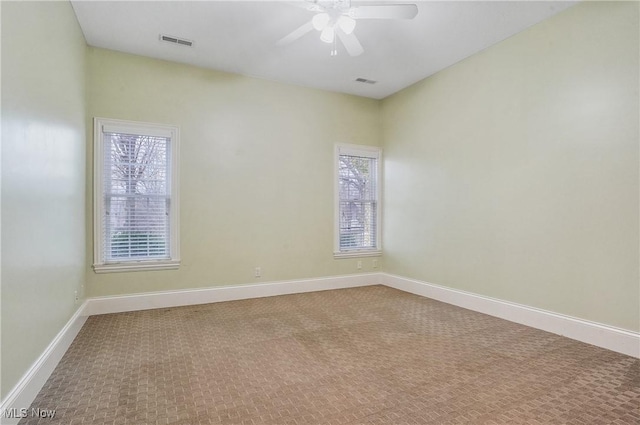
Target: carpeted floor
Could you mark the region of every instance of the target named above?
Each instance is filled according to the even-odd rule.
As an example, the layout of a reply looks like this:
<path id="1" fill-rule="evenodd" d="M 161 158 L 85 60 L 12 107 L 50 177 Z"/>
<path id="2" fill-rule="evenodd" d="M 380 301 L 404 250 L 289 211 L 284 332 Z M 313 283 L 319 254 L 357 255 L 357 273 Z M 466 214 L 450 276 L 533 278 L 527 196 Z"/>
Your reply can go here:
<path id="1" fill-rule="evenodd" d="M 31 407 L 57 411 L 53 419 L 25 418 L 21 424 L 377 424 L 640 424 L 640 360 L 548 333 L 381 286 L 367 287 L 176 308 L 170 308 L 90 317 Z"/>

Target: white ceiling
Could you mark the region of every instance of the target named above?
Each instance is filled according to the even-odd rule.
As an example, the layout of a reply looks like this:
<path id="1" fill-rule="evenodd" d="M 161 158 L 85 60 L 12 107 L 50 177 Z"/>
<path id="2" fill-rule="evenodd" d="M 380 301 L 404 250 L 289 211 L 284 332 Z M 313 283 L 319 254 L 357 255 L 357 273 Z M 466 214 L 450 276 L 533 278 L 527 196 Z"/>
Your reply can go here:
<path id="1" fill-rule="evenodd" d="M 519 32 L 571 6 L 576 2 L 534 1 L 421 1 L 402 0 L 394 3 L 416 3 L 419 9 L 417 17 L 412 20 L 358 20 L 355 32 L 365 50 L 361 56 L 350 57 L 338 43 L 338 56 L 330 56 L 331 45 L 321 42 L 315 30 L 288 46 L 275 46 L 278 40 L 312 18 L 313 13 L 282 1 L 71 1 L 88 45 L 240 74 L 322 89 L 381 99 Z M 161 33 L 195 41 L 193 47 L 185 47 L 158 41 Z M 353 81 L 359 77 L 378 81 L 372 85 Z M 353 1 L 353 5 L 383 3 Z"/>

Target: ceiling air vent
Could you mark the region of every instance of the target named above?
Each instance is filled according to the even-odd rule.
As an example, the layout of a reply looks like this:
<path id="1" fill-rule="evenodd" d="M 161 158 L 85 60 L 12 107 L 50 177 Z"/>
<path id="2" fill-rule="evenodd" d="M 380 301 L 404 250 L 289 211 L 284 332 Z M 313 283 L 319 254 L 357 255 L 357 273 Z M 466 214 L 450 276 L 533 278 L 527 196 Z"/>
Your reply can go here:
<path id="1" fill-rule="evenodd" d="M 193 45 L 193 41 L 167 35 L 160 34 L 160 41 L 186 46 L 190 47 Z"/>
<path id="2" fill-rule="evenodd" d="M 357 82 L 369 84 L 376 84 L 377 82 L 377 81 L 364 78 L 361 78 L 361 77 L 354 80 Z"/>

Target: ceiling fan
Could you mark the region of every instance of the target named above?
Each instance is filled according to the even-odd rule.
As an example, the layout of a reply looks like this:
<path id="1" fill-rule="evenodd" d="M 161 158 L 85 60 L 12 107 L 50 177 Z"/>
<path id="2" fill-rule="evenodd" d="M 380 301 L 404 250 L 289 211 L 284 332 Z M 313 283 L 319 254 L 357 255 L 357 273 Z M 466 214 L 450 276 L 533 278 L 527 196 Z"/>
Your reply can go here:
<path id="1" fill-rule="evenodd" d="M 387 4 L 352 6 L 350 0 L 306 0 L 308 1 L 291 3 L 297 6 L 302 7 L 315 14 L 312 19 L 278 41 L 277 45 L 282 46 L 292 43 L 313 30 L 319 31 L 321 41 L 334 45 L 330 55 L 337 56 L 336 38 L 340 39 L 346 50 L 350 56 L 357 56 L 365 52 L 354 32 L 357 20 L 366 19 L 412 19 L 419 13 L 416 4 Z"/>

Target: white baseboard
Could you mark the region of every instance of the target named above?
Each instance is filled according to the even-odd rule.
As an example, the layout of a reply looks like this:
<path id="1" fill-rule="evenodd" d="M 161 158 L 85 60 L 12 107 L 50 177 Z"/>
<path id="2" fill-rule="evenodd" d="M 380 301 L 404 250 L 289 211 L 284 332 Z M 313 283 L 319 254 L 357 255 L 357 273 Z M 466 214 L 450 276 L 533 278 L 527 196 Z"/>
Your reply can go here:
<path id="1" fill-rule="evenodd" d="M 11 409 L 18 409 L 13 411 L 18 413 L 21 409 L 29 407 L 83 326 L 87 318 L 85 310 L 86 301 L 76 312 L 52 341 L 40 356 L 27 371 L 16 385 L 7 395 L 0 405 L 0 423 L 4 425 L 17 424 L 21 418 L 5 418 L 3 414 Z"/>
<path id="2" fill-rule="evenodd" d="M 593 322 L 510 302 L 479 295 L 390 274 L 382 273 L 381 283 L 387 286 L 411 293 L 518 323 L 607 349 L 634 357 L 640 358 L 640 333 L 617 328 Z"/>
<path id="3" fill-rule="evenodd" d="M 131 311 L 192 305 L 275 296 L 336 289 L 350 288 L 380 284 L 381 273 L 369 273 L 365 274 L 358 274 L 265 283 L 246 285 L 214 287 L 185 290 L 146 293 L 121 296 L 95 297 L 87 300 L 87 315 L 93 315 L 115 313 Z"/>

